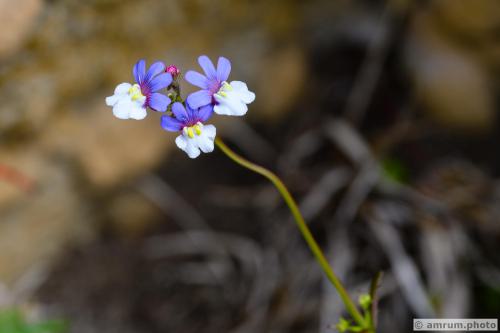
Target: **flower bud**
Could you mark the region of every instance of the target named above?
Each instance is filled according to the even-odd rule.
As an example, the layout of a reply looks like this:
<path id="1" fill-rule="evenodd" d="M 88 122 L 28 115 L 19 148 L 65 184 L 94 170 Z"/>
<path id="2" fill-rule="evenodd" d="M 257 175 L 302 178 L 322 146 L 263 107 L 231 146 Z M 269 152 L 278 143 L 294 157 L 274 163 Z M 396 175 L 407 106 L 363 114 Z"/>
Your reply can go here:
<path id="1" fill-rule="evenodd" d="M 180 71 L 177 67 L 178 66 L 172 65 L 168 65 L 165 71 L 166 72 L 171 74 L 173 79 L 175 79 L 179 76 L 181 72 Z"/>

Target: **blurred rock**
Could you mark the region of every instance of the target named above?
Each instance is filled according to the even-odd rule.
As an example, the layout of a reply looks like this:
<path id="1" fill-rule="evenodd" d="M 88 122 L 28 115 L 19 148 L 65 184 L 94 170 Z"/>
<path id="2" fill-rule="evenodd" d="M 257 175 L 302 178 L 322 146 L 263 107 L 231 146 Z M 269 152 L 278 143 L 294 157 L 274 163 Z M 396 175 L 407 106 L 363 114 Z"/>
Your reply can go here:
<path id="1" fill-rule="evenodd" d="M 39 151 L 34 150 L 26 151 L 0 152 L 0 161 L 9 161 L 11 165 L 17 166 L 21 171 L 37 180 L 37 191 L 28 194 L 14 191 L 10 191 L 11 195 L 6 197 L 3 190 L 0 205 L 0 281 L 10 283 L 14 281 L 35 265 L 42 263 L 47 263 L 59 255 L 68 244 L 87 239 L 91 234 L 92 224 L 88 222 L 88 217 L 84 205 L 72 180 L 72 175 L 62 165 L 43 156 Z M 2 191 L 6 184 L 2 184 Z"/>
<path id="2" fill-rule="evenodd" d="M 256 95 L 259 100 L 260 107 L 254 111 L 268 118 L 277 118 L 281 116 L 286 112 L 303 96 L 303 92 L 306 85 L 306 62 L 302 50 L 296 47 L 289 47 L 270 54 L 262 60 L 259 71 L 266 75 L 260 75 L 255 86 Z"/>
<path id="3" fill-rule="evenodd" d="M 0 185 L 0 212 L 17 203 L 28 195 L 26 189 L 19 185 L 19 181 L 14 180 L 8 175 L 15 172 L 17 176 L 30 181 L 36 187 L 37 180 L 46 178 L 51 171 L 43 159 L 43 154 L 39 151 L 18 149 L 14 150 L 5 150 L 0 151 L 0 168 L 8 168 L 9 173 L 1 172 Z"/>
<path id="4" fill-rule="evenodd" d="M 481 39 L 487 39 L 497 33 L 500 26 L 500 2 L 496 0 L 477 0 L 473 1 L 467 0 L 433 0 L 431 3 L 431 10 L 436 19 L 448 33 L 464 38 L 464 42 L 481 42 Z"/>
<path id="5" fill-rule="evenodd" d="M 500 29 L 500 1 L 494 0 L 479 0 L 475 1 L 461 0 L 434 0 L 431 4 L 430 14 L 438 27 L 442 31 L 457 43 L 459 43 L 477 56 L 485 64 L 498 72 L 500 71 L 500 39 L 497 34 Z"/>
<path id="6" fill-rule="evenodd" d="M 9 184 L 0 182 L 0 279 L 13 279 L 36 262 L 55 256 L 64 245 L 80 237 L 75 235 L 79 229 L 91 229 L 105 219 L 110 220 L 117 231 L 132 235 L 141 232 L 158 212 L 147 202 L 134 194 L 117 191 L 123 184 L 155 168 L 167 157 L 176 135 L 160 129 L 159 114 L 152 112 L 145 121 L 121 121 L 113 117 L 104 100 L 120 82 L 132 81 L 131 68 L 138 59 L 145 58 L 149 63 L 158 59 L 177 64 L 183 71 L 198 68 L 196 60 L 200 54 L 207 54 L 213 58 L 223 54 L 234 62 L 231 78 L 244 80 L 258 95 L 249 115 L 256 117 L 278 118 L 300 97 L 306 75 L 303 46 L 300 34 L 302 3 L 285 1 L 229 2 L 157 0 L 131 1 L 127 0 L 55 1 L 31 0 L 0 0 L 0 16 L 3 26 L 0 36 L 0 57 L 10 57 L 0 68 L 0 162 L 17 169 L 41 184 L 40 190 L 30 196 Z M 92 207 L 96 200 L 103 209 L 103 216 L 86 216 L 86 207 Z M 93 190 L 110 194 L 104 198 L 87 196 Z M 85 189 L 74 184 L 89 184 Z M 276 40 L 285 41 L 276 48 Z M 65 161 L 53 161 L 53 155 Z"/>
<path id="7" fill-rule="evenodd" d="M 0 98 L 3 102 L 1 107 L 0 116 L 0 133 L 5 137 L 13 136 L 17 138 L 36 135 L 36 133 L 45 128 L 56 103 L 55 79 L 53 74 L 45 71 L 25 71 L 16 73 L 16 76 L 0 84 Z"/>
<path id="8" fill-rule="evenodd" d="M 173 135 L 163 130 L 160 126 L 158 114 L 152 111 L 144 121 L 120 120 L 113 116 L 110 108 L 104 105 L 104 96 L 88 104 L 88 109 L 73 112 L 64 117 L 60 117 L 46 132 L 41 140 L 43 148 L 48 151 L 61 153 L 77 160 L 83 171 L 85 177 L 92 185 L 100 187 L 108 187 L 117 185 L 134 177 L 156 166 L 163 159 L 168 148 L 173 146 Z"/>
<path id="9" fill-rule="evenodd" d="M 32 29 L 35 21 L 37 18 L 43 6 L 43 0 L 17 0 L 14 2 L 11 0 L 0 0 L 0 22 L 2 22 L 2 29 L 0 29 L 0 58 L 7 56 L 18 50 Z"/>
<path id="10" fill-rule="evenodd" d="M 109 214 L 111 218 L 111 226 L 114 231 L 126 237 L 137 237 L 143 235 L 147 228 L 151 226 L 153 222 L 158 221 L 160 216 L 160 210 L 149 200 L 143 195 L 135 191 L 124 191 L 115 197 L 111 203 L 109 209 Z"/>
<path id="11" fill-rule="evenodd" d="M 491 78 L 485 65 L 470 51 L 454 44 L 452 40 L 437 29 L 435 23 L 430 16 L 425 13 L 420 13 L 414 20 L 412 28 L 412 34 L 407 45 L 407 61 L 415 86 L 417 97 L 426 110 L 437 122 L 448 127 L 469 132 L 478 132 L 490 129 L 495 116 L 493 95 Z"/>

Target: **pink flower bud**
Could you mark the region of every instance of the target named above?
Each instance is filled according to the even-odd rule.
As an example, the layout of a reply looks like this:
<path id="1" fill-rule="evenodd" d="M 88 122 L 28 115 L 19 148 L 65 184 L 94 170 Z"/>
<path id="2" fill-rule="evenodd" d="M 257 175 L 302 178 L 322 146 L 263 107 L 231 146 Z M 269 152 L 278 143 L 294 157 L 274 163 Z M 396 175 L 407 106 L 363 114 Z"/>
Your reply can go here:
<path id="1" fill-rule="evenodd" d="M 168 65 L 165 71 L 166 72 L 171 74 L 173 79 L 174 79 L 179 76 L 180 72 L 181 73 L 179 69 L 174 65 Z"/>

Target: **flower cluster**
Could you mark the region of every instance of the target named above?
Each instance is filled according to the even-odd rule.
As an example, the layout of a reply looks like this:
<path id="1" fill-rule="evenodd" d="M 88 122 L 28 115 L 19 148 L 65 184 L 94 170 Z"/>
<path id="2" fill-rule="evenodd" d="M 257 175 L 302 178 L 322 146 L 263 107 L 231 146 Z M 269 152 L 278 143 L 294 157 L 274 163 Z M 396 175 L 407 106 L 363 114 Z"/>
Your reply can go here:
<path id="1" fill-rule="evenodd" d="M 188 71 L 185 75 L 186 81 L 201 89 L 189 95 L 184 101 L 181 96 L 178 81 L 180 77 L 180 70 L 174 65 L 166 66 L 161 62 L 154 62 L 146 72 L 146 64 L 144 60 L 138 61 L 133 68 L 134 84 L 122 83 L 116 87 L 114 95 L 106 98 L 106 104 L 113 108 L 113 114 L 119 119 L 133 119 L 140 120 L 146 117 L 148 108 L 154 111 L 166 113 L 161 118 L 161 126 L 167 131 L 180 133 L 175 141 L 177 146 L 191 158 L 197 158 L 201 152 L 207 153 L 213 151 L 216 132 L 215 126 L 206 123 L 214 113 L 221 115 L 242 116 L 249 110 L 247 104 L 253 103 L 256 95 L 249 90 L 244 82 L 238 81 L 227 82 L 231 69 L 231 64 L 229 60 L 223 57 L 219 57 L 216 68 L 208 56 L 199 56 L 198 62 L 205 75 L 195 71 Z M 167 95 L 161 93 L 160 90 L 166 90 Z"/>

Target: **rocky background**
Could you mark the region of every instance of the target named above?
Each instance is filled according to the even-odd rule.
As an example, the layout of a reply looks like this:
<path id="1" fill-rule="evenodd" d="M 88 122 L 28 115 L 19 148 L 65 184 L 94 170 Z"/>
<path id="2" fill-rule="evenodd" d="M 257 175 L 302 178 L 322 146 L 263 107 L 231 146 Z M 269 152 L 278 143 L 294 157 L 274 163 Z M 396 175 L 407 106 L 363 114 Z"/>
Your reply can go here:
<path id="1" fill-rule="evenodd" d="M 258 97 L 245 119 L 217 120 L 218 134 L 244 155 L 277 171 L 291 188 L 331 260 L 354 296 L 365 291 L 372 276 L 381 269 L 386 273 L 380 292 L 380 332 L 410 332 L 412 317 L 496 317 L 500 311 L 500 186 L 498 112 L 500 59 L 500 2 L 496 0 L 361 1 L 229 0 L 15 0 L 0 0 L 0 191 L 0 307 L 20 307 L 28 316 L 68 319 L 71 332 L 331 332 L 342 311 L 339 299 L 323 280 L 272 185 L 229 162 L 218 152 L 191 161 L 173 145 L 174 136 L 160 129 L 158 115 L 151 114 L 145 121 L 118 121 L 103 102 L 117 83 L 131 80 L 131 67 L 140 58 L 176 64 L 181 70 L 196 68 L 197 55 L 225 56 L 232 60 L 232 77 L 246 81 Z"/>

